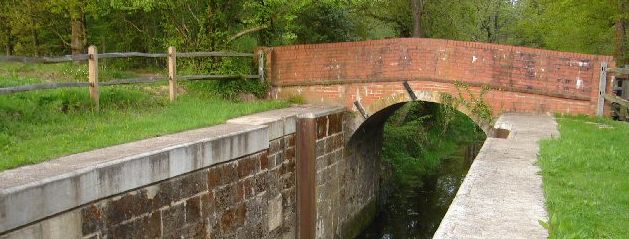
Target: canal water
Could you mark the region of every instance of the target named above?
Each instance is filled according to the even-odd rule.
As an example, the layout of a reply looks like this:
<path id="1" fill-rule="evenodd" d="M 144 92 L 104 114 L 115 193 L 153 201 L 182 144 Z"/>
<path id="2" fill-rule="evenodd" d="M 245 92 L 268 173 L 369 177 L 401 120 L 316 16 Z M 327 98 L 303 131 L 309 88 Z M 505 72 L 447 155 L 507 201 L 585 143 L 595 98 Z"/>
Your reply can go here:
<path id="1" fill-rule="evenodd" d="M 424 178 L 422 182 L 404 186 L 398 185 L 392 192 L 385 205 L 381 205 L 379 214 L 371 225 L 357 238 L 376 239 L 432 238 L 455 196 L 482 144 L 462 145 L 455 154 L 443 159 L 435 173 Z"/>

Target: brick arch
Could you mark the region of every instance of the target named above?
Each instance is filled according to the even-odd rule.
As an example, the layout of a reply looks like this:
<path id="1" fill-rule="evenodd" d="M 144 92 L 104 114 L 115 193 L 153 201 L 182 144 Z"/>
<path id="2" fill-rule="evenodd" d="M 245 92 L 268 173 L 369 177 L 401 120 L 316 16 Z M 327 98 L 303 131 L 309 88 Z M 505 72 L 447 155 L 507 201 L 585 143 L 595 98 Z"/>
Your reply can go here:
<path id="1" fill-rule="evenodd" d="M 382 111 L 388 111 L 387 109 L 393 106 L 397 109 L 396 105 L 403 104 L 412 101 L 412 100 L 409 96 L 408 92 L 391 94 L 389 97 L 384 97 L 374 102 L 366 108 L 371 112 L 375 112 L 374 115 Z M 462 104 L 459 104 L 456 109 L 457 110 L 465 115 L 473 121 L 489 137 L 493 136 L 494 134 L 493 122 L 481 118 L 472 113 L 472 111 Z M 443 104 L 443 93 L 427 91 L 414 91 L 415 96 L 417 97 L 417 101 Z M 356 117 L 360 123 L 362 115 L 360 117 Z M 374 114 L 368 114 L 371 116 Z"/>
<path id="2" fill-rule="evenodd" d="M 354 110 L 353 102 L 360 101 L 369 108 L 372 103 L 405 91 L 401 83 L 408 81 L 414 91 L 456 94 L 455 81 L 469 84 L 472 92 L 478 92 L 481 86 L 490 87 L 490 91 L 487 95 L 487 101 L 496 115 L 506 112 L 558 113 L 594 115 L 597 110 L 601 67 L 606 62 L 613 68 L 613 58 L 608 56 L 589 55 L 492 44 L 433 39 L 412 38 L 369 41 L 275 47 L 264 49 L 268 58 L 267 65 L 267 77 L 273 86 L 272 97 L 280 99 L 302 94 L 308 103 L 342 105 Z"/>

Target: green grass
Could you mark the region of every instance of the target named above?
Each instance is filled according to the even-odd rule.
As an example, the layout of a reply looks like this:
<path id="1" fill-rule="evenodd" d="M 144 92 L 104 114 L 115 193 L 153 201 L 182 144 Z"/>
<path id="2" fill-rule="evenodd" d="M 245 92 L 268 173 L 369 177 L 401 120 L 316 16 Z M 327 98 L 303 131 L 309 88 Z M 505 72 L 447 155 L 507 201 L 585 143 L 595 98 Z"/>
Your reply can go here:
<path id="1" fill-rule="evenodd" d="M 541 143 L 540 165 L 543 172 L 544 186 L 547 207 L 551 218 L 548 223 L 543 223 L 549 230 L 552 238 L 629 238 L 629 123 L 581 117 L 558 118 L 560 126 L 561 138 L 552 140 L 546 140 Z M 607 125 L 614 128 L 602 128 L 594 123 Z"/>
<path id="2" fill-rule="evenodd" d="M 184 93 L 173 104 L 168 101 L 166 85 L 160 84 L 107 87 L 101 87 L 101 112 L 94 112 L 87 89 L 80 88 L 57 90 L 34 91 L 0 96 L 0 171 L 55 158 L 66 155 L 157 136 L 223 123 L 228 119 L 257 112 L 286 107 L 289 103 L 278 101 L 237 102 L 222 99 L 209 89 L 206 82 L 204 87 L 183 84 Z M 28 84 L 51 81 L 47 76 L 63 76 L 64 65 L 36 65 L 30 72 L 22 74 L 0 64 L 0 87 L 10 85 Z M 57 81 L 72 80 L 68 77 Z"/>
<path id="3" fill-rule="evenodd" d="M 70 63 L 52 64 L 35 64 L 13 63 L 0 63 L 0 87 L 4 87 L 54 82 L 86 82 L 88 74 L 87 65 L 83 63 L 81 64 Z M 128 71 L 120 69 L 116 67 L 101 63 L 99 66 L 99 81 L 106 81 L 114 79 L 130 78 L 145 74 L 155 75 L 158 74 L 164 75 L 165 73 L 153 70 L 142 70 Z"/>

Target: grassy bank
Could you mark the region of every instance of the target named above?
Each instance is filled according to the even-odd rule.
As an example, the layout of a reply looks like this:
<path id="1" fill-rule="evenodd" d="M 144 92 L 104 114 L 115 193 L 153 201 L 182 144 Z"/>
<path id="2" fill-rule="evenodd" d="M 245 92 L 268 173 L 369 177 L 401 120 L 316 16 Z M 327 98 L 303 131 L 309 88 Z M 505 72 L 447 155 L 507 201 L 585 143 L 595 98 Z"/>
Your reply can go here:
<path id="1" fill-rule="evenodd" d="M 540 165 L 543 171 L 544 187 L 547 204 L 551 219 L 547 225 L 552 238 L 629 238 L 629 123 L 617 122 L 601 119 L 595 119 L 580 117 L 558 118 L 560 126 L 561 138 L 553 140 L 546 140 L 541 143 Z"/>
<path id="2" fill-rule="evenodd" d="M 477 127 L 475 123 L 465 115 L 449 107 L 432 103 L 422 102 L 412 102 L 405 105 L 389 118 L 385 125 L 383 148 L 383 160 L 392 165 L 398 182 L 403 185 L 416 185 L 421 184 L 423 176 L 432 174 L 439 165 L 440 161 L 447 156 L 452 154 L 463 144 L 468 144 L 474 142 L 482 142 L 486 137 L 481 129 Z"/>
<path id="3" fill-rule="evenodd" d="M 238 102 L 227 100 L 217 96 L 217 83 L 181 84 L 183 93 L 174 104 L 168 101 L 166 84 L 122 86 L 101 88 L 101 112 L 93 112 L 87 89 L 70 89 L 29 92 L 7 95 L 0 95 L 0 171 L 71 154 L 156 136 L 223 123 L 228 119 L 257 112 L 289 106 L 287 102 L 274 101 Z M 73 68 L 82 69 L 71 65 L 48 65 L 30 66 L 19 64 L 12 64 L 0 66 L 0 87 L 43 82 L 80 80 L 83 73 L 72 74 Z M 131 72 L 119 72 L 113 77 L 138 75 L 143 73 Z"/>

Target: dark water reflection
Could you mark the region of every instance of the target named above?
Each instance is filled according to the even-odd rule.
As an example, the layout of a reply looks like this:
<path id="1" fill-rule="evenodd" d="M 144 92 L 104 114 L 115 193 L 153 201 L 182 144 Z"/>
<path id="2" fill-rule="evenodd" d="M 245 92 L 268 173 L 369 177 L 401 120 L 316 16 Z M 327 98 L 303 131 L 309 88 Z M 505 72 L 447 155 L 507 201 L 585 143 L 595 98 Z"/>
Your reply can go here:
<path id="1" fill-rule="evenodd" d="M 463 145 L 456 153 L 443 160 L 436 174 L 425 177 L 423 181 L 409 186 L 398 186 L 392 193 L 387 204 L 383 205 L 379 214 L 372 224 L 357 238 L 376 239 L 428 238 L 432 238 L 454 197 L 482 144 L 474 144 L 470 145 Z"/>

